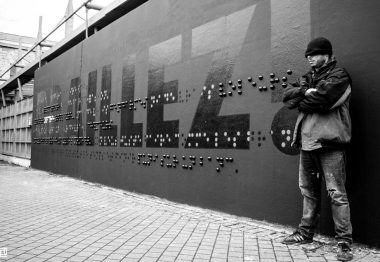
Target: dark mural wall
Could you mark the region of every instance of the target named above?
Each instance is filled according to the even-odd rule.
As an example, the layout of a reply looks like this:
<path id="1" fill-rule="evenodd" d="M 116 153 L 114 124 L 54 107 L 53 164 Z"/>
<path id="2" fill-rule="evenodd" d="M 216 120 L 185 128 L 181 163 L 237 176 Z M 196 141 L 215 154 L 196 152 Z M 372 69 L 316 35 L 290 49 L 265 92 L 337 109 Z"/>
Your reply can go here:
<path id="1" fill-rule="evenodd" d="M 376 204 L 379 200 L 377 168 L 378 128 L 376 118 L 380 109 L 375 100 L 380 96 L 375 84 L 379 69 L 374 64 L 380 57 L 376 40 L 380 39 L 377 24 L 380 4 L 370 0 L 360 4 L 353 1 L 327 1 L 281 0 L 263 1 L 241 0 L 237 1 L 209 0 L 190 1 L 150 0 L 38 70 L 35 77 L 32 159 L 33 167 L 138 192 L 150 194 L 176 201 L 216 209 L 235 214 L 294 226 L 298 224 L 301 213 L 301 199 L 298 187 L 298 150 L 289 145 L 297 112 L 285 109 L 281 103 L 283 88 L 307 69 L 303 54 L 306 45 L 311 37 L 323 35 L 331 39 L 339 61 L 351 73 L 354 80 L 352 109 L 354 124 L 354 139 L 350 156 L 349 197 L 352 202 L 354 228 L 357 241 L 380 246 L 376 233 L 380 233 L 380 211 Z M 328 205 L 324 205 L 320 230 L 324 233 L 332 233 Z"/>

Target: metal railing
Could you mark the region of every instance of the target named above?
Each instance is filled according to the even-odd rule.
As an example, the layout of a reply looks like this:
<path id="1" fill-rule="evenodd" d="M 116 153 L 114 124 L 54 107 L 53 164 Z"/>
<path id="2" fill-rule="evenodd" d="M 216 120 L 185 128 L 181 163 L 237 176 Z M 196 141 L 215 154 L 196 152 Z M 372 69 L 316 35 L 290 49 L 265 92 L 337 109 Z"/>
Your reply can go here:
<path id="1" fill-rule="evenodd" d="M 51 47 L 53 46 L 44 42 L 51 35 L 59 28 L 78 12 L 78 11 L 84 7 L 86 8 L 86 39 L 88 36 L 88 10 L 91 9 L 97 10 L 99 11 L 102 7 L 89 3 L 93 0 L 88 0 L 83 3 L 74 11 L 69 15 L 64 18 L 60 23 L 44 37 L 35 44 L 24 54 L 19 58 L 7 69 L 0 75 L 0 79 L 4 80 L 3 79 L 3 76 L 8 72 L 14 67 L 22 67 L 16 64 L 20 63 L 23 59 L 24 60 L 26 56 L 32 52 L 35 52 L 35 49 L 38 48 L 39 54 L 39 67 L 41 67 L 42 49 L 42 47 Z"/>

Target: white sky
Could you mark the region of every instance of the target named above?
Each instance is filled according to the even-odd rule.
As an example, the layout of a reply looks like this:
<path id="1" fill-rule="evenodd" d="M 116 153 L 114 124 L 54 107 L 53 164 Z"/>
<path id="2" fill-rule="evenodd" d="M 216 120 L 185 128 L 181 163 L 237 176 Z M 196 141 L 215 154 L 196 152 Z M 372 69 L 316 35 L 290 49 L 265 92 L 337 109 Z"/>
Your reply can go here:
<path id="1" fill-rule="evenodd" d="M 43 16 L 42 27 L 42 34 L 44 38 L 63 18 L 65 14 L 68 0 L 0 0 L 0 32 L 2 32 L 26 36 L 36 37 L 38 32 L 39 16 Z M 53 40 L 58 41 L 62 39 L 64 35 L 64 25 L 61 30 L 53 35 L 47 40 Z M 93 0 L 92 3 L 97 5 L 106 6 L 114 0 Z M 85 21 L 74 15 L 74 29 Z M 85 0 L 73 0 L 73 10 L 79 7 Z M 85 12 L 83 7 L 78 15 L 85 19 Z M 89 17 L 93 16 L 98 11 L 90 10 Z"/>

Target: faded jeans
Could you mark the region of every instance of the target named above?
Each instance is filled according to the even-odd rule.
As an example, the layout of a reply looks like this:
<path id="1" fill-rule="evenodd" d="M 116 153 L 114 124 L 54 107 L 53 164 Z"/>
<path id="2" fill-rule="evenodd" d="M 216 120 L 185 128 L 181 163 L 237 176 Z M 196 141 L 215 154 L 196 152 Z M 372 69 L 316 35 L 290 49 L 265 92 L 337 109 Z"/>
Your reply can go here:
<path id="1" fill-rule="evenodd" d="M 301 234 L 307 237 L 313 237 L 315 229 L 317 225 L 320 214 L 321 201 L 321 178 L 324 177 L 328 194 L 331 201 L 332 214 L 335 226 L 336 240 L 352 243 L 352 227 L 350 217 L 350 209 L 345 187 L 346 174 L 345 169 L 345 152 L 340 150 L 324 149 L 319 149 L 311 151 L 305 151 L 301 150 L 299 170 L 299 187 L 303 196 L 303 215 L 298 230 Z"/>

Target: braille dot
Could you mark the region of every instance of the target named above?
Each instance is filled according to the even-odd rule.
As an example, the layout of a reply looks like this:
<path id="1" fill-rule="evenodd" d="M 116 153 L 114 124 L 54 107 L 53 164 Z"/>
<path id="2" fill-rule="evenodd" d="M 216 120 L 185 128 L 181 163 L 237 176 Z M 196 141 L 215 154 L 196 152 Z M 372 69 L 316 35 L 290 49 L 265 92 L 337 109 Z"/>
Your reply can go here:
<path id="1" fill-rule="evenodd" d="M 230 80 L 229 82 L 228 80 L 228 84 L 231 85 L 234 83 Z"/>
<path id="2" fill-rule="evenodd" d="M 287 81 L 287 77 L 283 76 L 285 77 L 282 77 L 282 81 L 286 82 Z"/>
<path id="3" fill-rule="evenodd" d="M 283 148 L 286 146 L 285 142 L 282 142 L 281 144 L 281 148 L 282 146 Z"/>
<path id="4" fill-rule="evenodd" d="M 289 137 L 288 135 L 286 138 L 287 141 L 290 141 L 291 139 L 290 135 Z"/>
<path id="5" fill-rule="evenodd" d="M 222 87 L 223 85 L 222 81 L 221 83 L 220 81 L 219 86 Z"/>
<path id="6" fill-rule="evenodd" d="M 273 78 L 275 77 L 275 74 L 274 73 L 270 73 L 270 77 Z"/>
<path id="7" fill-rule="evenodd" d="M 242 94 L 242 90 L 238 90 L 238 94 L 241 95 Z"/>
<path id="8" fill-rule="evenodd" d="M 248 77 L 248 81 L 251 82 L 252 82 L 252 77 Z"/>
<path id="9" fill-rule="evenodd" d="M 234 85 L 233 84 L 231 88 L 234 90 L 236 90 L 236 86 Z"/>
<path id="10" fill-rule="evenodd" d="M 218 166 L 216 169 L 217 172 L 220 172 L 220 168 Z"/>
<path id="11" fill-rule="evenodd" d="M 243 82 L 241 81 L 243 80 L 239 79 L 237 80 L 238 84 L 241 84 Z"/>
<path id="12" fill-rule="evenodd" d="M 286 132 L 289 136 L 291 134 L 291 130 L 288 129 Z"/>
<path id="13" fill-rule="evenodd" d="M 252 87 L 256 87 L 256 82 L 252 82 Z"/>
<path id="14" fill-rule="evenodd" d="M 273 90 L 275 89 L 275 86 L 274 85 L 270 85 L 270 89 Z"/>
<path id="15" fill-rule="evenodd" d="M 281 134 L 284 135 L 286 134 L 286 131 L 285 130 L 281 130 Z"/>
<path id="16" fill-rule="evenodd" d="M 287 74 L 290 75 L 292 74 L 292 70 L 288 69 L 290 70 L 287 70 Z"/>
<path id="17" fill-rule="evenodd" d="M 282 87 L 285 88 L 287 87 L 287 83 L 283 82 L 285 83 L 282 83 Z"/>
<path id="18" fill-rule="evenodd" d="M 259 80 L 263 80 L 264 77 L 261 75 L 258 76 Z"/>

